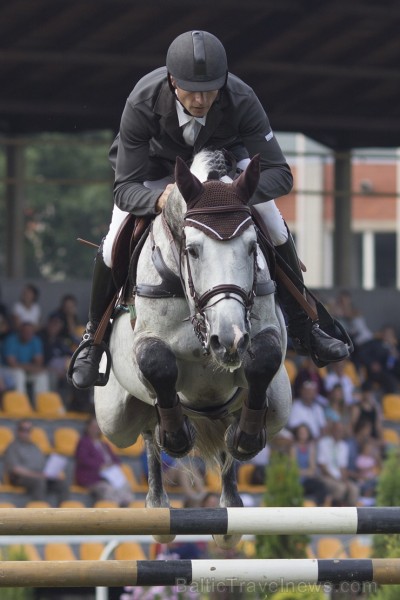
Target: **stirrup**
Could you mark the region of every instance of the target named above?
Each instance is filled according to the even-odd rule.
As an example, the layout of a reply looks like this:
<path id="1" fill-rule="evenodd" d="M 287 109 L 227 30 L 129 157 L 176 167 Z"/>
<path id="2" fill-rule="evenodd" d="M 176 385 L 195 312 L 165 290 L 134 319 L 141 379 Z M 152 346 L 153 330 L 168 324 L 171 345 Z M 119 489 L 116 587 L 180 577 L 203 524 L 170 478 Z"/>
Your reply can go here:
<path id="1" fill-rule="evenodd" d="M 108 345 L 102 340 L 101 343 L 96 345 L 106 353 L 106 368 L 104 373 L 99 372 L 97 381 L 92 385 L 97 386 L 104 386 L 108 383 L 111 367 L 111 354 Z M 93 338 L 90 338 L 83 341 L 74 352 L 70 360 L 66 376 L 69 384 L 74 385 L 72 377 L 73 371 L 75 364 L 77 358 L 82 350 L 92 345 L 93 345 Z"/>

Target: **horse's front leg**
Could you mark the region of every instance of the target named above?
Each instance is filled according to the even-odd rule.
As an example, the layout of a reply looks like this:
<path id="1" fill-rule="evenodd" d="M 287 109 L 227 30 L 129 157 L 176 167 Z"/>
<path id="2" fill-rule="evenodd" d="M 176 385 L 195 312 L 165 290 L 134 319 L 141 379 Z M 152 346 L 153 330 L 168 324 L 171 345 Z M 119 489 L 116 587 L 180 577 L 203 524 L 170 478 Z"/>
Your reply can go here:
<path id="1" fill-rule="evenodd" d="M 221 462 L 221 475 L 222 485 L 220 501 L 220 507 L 243 507 L 243 502 L 237 488 L 236 465 L 235 461 L 226 453 L 222 451 L 220 460 Z M 213 537 L 215 542 L 218 547 L 226 549 L 232 548 L 238 544 L 241 538 L 241 534 L 214 534 Z"/>
<path id="2" fill-rule="evenodd" d="M 164 488 L 162 474 L 162 468 L 160 454 L 157 450 L 154 444 L 152 432 L 151 431 L 147 431 L 142 434 L 145 441 L 145 445 L 148 468 L 148 485 L 149 487 L 145 502 L 146 508 L 169 508 L 170 505 L 168 496 Z M 167 535 L 155 535 L 153 536 L 155 540 L 161 543 L 169 543 L 173 541 L 175 537 L 173 534 Z"/>
<path id="3" fill-rule="evenodd" d="M 156 440 L 161 449 L 173 457 L 181 457 L 187 454 L 193 448 L 195 439 L 195 431 L 187 417 L 183 414 L 181 405 L 176 390 L 176 384 L 178 373 L 176 358 L 169 346 L 157 338 L 146 338 L 139 342 L 136 352 L 136 357 L 138 366 L 143 375 L 152 386 L 156 393 L 156 409 L 159 423 L 156 427 L 155 434 Z"/>
<path id="4" fill-rule="evenodd" d="M 265 420 L 268 408 L 267 401 L 267 389 L 282 363 L 282 353 L 279 332 L 274 328 L 267 328 L 258 333 L 252 340 L 251 347 L 247 353 L 243 363 L 245 375 L 248 383 L 248 397 L 242 408 L 239 421 L 229 426 L 225 435 L 225 439 L 228 450 L 233 457 L 241 461 L 248 460 L 256 455 L 265 447 L 267 440 Z"/>

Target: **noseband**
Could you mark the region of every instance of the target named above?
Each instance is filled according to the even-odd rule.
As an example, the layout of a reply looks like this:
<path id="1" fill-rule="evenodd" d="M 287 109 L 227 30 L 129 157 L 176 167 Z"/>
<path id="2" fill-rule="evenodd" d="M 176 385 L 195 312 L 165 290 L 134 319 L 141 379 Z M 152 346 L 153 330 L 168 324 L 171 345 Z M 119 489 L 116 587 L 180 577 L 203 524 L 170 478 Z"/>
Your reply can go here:
<path id="1" fill-rule="evenodd" d="M 188 279 L 188 287 L 195 309 L 195 314 L 189 317 L 195 332 L 202 346 L 204 354 L 209 354 L 209 328 L 206 316 L 206 310 L 214 306 L 219 302 L 225 299 L 233 299 L 239 302 L 245 308 L 245 317 L 248 328 L 250 327 L 250 316 L 256 294 L 257 252 L 255 247 L 253 251 L 253 281 L 251 289 L 249 292 L 238 286 L 233 284 L 223 284 L 215 286 L 200 295 L 196 291 L 192 276 L 188 253 L 186 246 L 185 226 L 190 226 L 191 222 L 195 221 L 194 217 L 204 214 L 216 213 L 215 214 L 244 212 L 248 214 L 248 218 L 251 219 L 251 209 L 247 206 L 218 206 L 203 208 L 194 208 L 187 211 L 184 216 L 184 223 L 186 223 L 183 230 L 179 269 L 181 278 L 183 282 L 182 263 L 183 255 L 186 259 Z M 222 296 L 209 304 L 212 299 L 220 295 Z M 213 229 L 214 237 L 218 233 Z M 230 239 L 236 236 L 232 235 Z M 218 236 L 223 240 L 222 236 Z M 206 234 L 208 233 L 202 229 Z"/>

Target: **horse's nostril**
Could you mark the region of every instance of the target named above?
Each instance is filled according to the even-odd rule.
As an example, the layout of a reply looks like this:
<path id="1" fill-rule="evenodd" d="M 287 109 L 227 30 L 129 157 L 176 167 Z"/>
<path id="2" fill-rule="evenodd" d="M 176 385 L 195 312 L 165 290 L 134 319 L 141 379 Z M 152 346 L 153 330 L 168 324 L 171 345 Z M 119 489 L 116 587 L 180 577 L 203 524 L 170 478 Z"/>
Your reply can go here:
<path id="1" fill-rule="evenodd" d="M 243 335 L 237 346 L 237 349 L 239 353 L 245 352 L 249 344 L 250 338 L 249 333 L 248 335 L 247 333 Z"/>
<path id="2" fill-rule="evenodd" d="M 219 349 L 221 345 L 219 339 L 218 335 L 212 335 L 210 338 L 210 345 L 211 349 L 215 351 Z"/>

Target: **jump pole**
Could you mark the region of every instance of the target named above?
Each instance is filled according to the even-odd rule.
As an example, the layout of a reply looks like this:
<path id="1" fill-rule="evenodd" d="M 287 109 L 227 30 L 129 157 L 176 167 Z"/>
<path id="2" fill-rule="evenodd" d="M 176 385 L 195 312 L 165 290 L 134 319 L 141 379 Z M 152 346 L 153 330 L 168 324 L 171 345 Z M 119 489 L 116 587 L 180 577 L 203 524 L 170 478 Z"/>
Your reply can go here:
<path id="1" fill-rule="evenodd" d="M 329 583 L 334 584 L 345 582 L 388 584 L 400 584 L 400 559 L 321 560 L 317 559 L 272 559 L 224 560 L 119 561 L 18 561 L 2 562 L 0 568 L 0 587 L 93 587 L 175 585 L 187 586 L 194 585 L 202 589 L 216 589 L 218 585 L 239 586 L 247 584 L 268 586 Z"/>
<path id="2" fill-rule="evenodd" d="M 400 533 L 400 507 L 346 507 L 330 508 L 310 507 L 294 508 L 243 507 L 239 508 L 197 508 L 179 509 L 157 508 L 64 508 L 0 508 L 0 535 L 137 535 L 146 534 L 150 535 L 241 534 L 277 534 L 281 535 L 302 533 L 313 534 L 353 534 Z"/>

